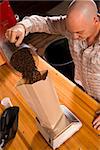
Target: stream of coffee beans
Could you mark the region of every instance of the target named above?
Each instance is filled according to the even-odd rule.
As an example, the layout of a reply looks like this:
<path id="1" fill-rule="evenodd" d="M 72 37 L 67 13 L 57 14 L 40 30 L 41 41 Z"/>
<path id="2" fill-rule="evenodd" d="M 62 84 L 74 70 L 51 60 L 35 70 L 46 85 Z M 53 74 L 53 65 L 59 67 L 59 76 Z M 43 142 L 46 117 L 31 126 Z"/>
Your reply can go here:
<path id="1" fill-rule="evenodd" d="M 40 72 L 38 71 L 36 66 L 35 63 L 34 59 L 31 53 L 29 48 L 21 48 L 23 49 L 16 50 L 13 54 L 10 60 L 10 64 L 18 71 L 21 73 L 22 73 L 22 78 L 26 80 L 27 82 L 27 83 L 31 84 L 42 79 Z"/>

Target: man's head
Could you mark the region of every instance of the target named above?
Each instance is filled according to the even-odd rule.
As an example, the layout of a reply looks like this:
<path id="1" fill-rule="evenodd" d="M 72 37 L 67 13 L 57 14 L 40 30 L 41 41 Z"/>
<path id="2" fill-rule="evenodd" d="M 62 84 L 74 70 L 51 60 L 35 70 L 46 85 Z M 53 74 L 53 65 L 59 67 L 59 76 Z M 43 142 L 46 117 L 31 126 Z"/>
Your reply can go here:
<path id="1" fill-rule="evenodd" d="M 69 6 L 67 13 L 66 22 L 66 26 L 69 32 L 72 33 L 73 39 L 82 39 L 82 40 L 86 39 L 90 39 L 94 37 L 95 36 L 97 36 L 94 34 L 98 34 L 98 33 L 100 29 L 100 25 L 99 18 L 97 16 L 97 9 L 96 5 L 93 0 L 74 0 Z"/>

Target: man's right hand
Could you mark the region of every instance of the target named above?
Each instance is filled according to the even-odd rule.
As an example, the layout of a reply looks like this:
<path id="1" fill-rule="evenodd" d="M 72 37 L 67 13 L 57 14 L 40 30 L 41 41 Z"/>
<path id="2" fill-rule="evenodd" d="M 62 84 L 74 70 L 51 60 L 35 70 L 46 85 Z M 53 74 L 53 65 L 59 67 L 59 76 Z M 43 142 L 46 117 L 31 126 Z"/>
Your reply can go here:
<path id="1" fill-rule="evenodd" d="M 25 36 L 25 29 L 23 25 L 22 24 L 18 24 L 8 29 L 7 30 L 5 34 L 6 38 L 12 43 L 15 43 L 16 46 L 19 46 L 22 42 Z"/>

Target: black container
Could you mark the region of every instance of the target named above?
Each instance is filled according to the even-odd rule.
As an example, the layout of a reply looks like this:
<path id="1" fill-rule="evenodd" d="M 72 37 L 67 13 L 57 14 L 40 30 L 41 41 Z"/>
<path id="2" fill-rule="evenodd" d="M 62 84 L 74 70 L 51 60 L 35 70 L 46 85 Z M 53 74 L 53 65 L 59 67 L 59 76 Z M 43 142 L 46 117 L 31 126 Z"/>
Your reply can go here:
<path id="1" fill-rule="evenodd" d="M 51 65 L 59 71 L 64 75 L 70 79 L 70 80 L 74 81 L 74 64 L 72 60 L 72 57 L 71 57 L 69 48 L 68 41 L 66 38 L 62 38 L 62 39 L 57 40 L 51 43 L 46 49 L 44 55 L 45 60 Z"/>

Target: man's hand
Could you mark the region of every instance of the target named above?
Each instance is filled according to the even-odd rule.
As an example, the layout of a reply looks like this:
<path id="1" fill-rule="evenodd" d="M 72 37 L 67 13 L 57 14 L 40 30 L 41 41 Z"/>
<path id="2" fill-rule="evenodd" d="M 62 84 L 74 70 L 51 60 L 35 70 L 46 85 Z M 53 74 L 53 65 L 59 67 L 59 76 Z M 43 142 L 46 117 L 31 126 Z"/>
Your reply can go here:
<path id="1" fill-rule="evenodd" d="M 93 127 L 98 130 L 100 130 L 100 116 L 99 114 L 93 122 Z"/>
<path id="2" fill-rule="evenodd" d="M 19 46 L 22 42 L 24 38 L 25 34 L 25 29 L 24 25 L 20 24 L 18 24 L 14 26 L 7 30 L 5 34 L 6 38 L 12 43 L 15 43 L 16 46 Z"/>

